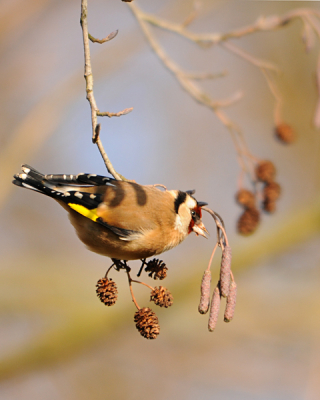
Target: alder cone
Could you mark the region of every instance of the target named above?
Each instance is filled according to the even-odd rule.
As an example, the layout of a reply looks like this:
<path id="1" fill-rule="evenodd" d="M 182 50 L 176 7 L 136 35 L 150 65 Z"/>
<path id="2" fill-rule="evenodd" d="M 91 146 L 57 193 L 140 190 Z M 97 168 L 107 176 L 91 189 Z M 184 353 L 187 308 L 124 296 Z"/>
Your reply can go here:
<path id="1" fill-rule="evenodd" d="M 248 235 L 254 232 L 257 228 L 259 224 L 260 220 L 260 214 L 258 210 L 256 209 L 246 209 L 240 217 L 237 224 L 237 229 L 239 233 L 244 235 Z"/>
<path id="2" fill-rule="evenodd" d="M 258 180 L 268 183 L 274 181 L 274 178 L 276 174 L 276 169 L 274 165 L 271 161 L 267 160 L 263 161 L 261 161 L 256 167 L 256 176 Z"/>
<path id="3" fill-rule="evenodd" d="M 160 327 L 157 316 L 156 315 L 150 308 L 146 307 L 145 307 L 143 308 L 142 308 L 136 312 L 134 318 L 134 322 L 136 323 L 136 327 L 142 336 L 148 339 L 156 339 L 160 332 Z"/>
<path id="4" fill-rule="evenodd" d="M 279 141 L 285 144 L 290 144 L 294 142 L 296 138 L 295 132 L 291 126 L 291 125 L 284 123 L 279 123 L 275 128 L 275 134 Z"/>
<path id="5" fill-rule="evenodd" d="M 255 197 L 254 193 L 246 189 L 240 189 L 236 194 L 236 201 L 237 201 L 239 205 L 243 206 L 246 208 L 255 208 Z"/>

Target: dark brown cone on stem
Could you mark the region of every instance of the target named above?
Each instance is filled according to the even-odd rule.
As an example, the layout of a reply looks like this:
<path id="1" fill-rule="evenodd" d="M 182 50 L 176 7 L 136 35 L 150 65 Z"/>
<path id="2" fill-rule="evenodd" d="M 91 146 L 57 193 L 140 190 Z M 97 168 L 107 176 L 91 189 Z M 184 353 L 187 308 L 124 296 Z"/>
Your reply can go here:
<path id="1" fill-rule="evenodd" d="M 220 271 L 220 286 L 221 296 L 226 297 L 228 296 L 230 283 L 231 264 L 232 254 L 231 247 L 229 246 L 225 246 L 222 255 Z"/>
<path id="2" fill-rule="evenodd" d="M 212 332 L 214 331 L 216 326 L 220 308 L 221 299 L 220 297 L 219 284 L 218 284 L 213 293 L 210 310 L 208 326 L 208 330 Z"/>
<path id="3" fill-rule="evenodd" d="M 268 213 L 274 213 L 276 210 L 276 203 L 275 201 L 265 200 L 262 205 L 263 210 Z"/>
<path id="4" fill-rule="evenodd" d="M 167 271 L 168 269 L 163 261 L 158 259 L 152 259 L 147 263 L 147 267 L 145 269 L 146 272 L 149 272 L 149 276 L 156 280 L 159 279 L 159 280 L 163 280 L 167 275 Z"/>
<path id="5" fill-rule="evenodd" d="M 246 208 L 255 208 L 255 197 L 254 193 L 246 189 L 240 189 L 236 194 L 236 201 L 237 201 L 239 205 L 243 206 Z"/>
<path id="6" fill-rule="evenodd" d="M 158 306 L 167 308 L 171 306 L 173 303 L 173 298 L 170 292 L 165 287 L 159 286 L 159 288 L 155 287 L 152 291 L 150 297 L 150 301 L 152 301 Z"/>
<path id="7" fill-rule="evenodd" d="M 284 123 L 279 123 L 275 128 L 275 132 L 276 136 L 281 142 L 286 144 L 290 144 L 294 142 L 296 137 L 295 133 L 291 125 Z"/>
<path id="8" fill-rule="evenodd" d="M 210 270 L 206 270 L 203 275 L 203 276 L 201 284 L 201 293 L 200 302 L 198 308 L 199 314 L 203 314 L 207 313 L 210 305 L 210 292 L 211 276 L 211 272 Z"/>
<path id="9" fill-rule="evenodd" d="M 136 323 L 136 327 L 142 336 L 148 339 L 156 339 L 160 332 L 160 328 L 157 316 L 156 315 L 150 308 L 145 307 L 141 309 L 136 312 L 134 318 L 134 322 Z"/>
<path id="10" fill-rule="evenodd" d="M 267 160 L 263 161 L 261 161 L 256 167 L 256 176 L 258 180 L 268 183 L 273 181 L 276 174 L 276 169 L 274 165 L 271 161 Z"/>
<path id="11" fill-rule="evenodd" d="M 99 279 L 96 285 L 96 292 L 101 302 L 108 306 L 111 306 L 115 304 L 118 296 L 118 292 L 116 284 L 112 279 L 108 280 L 108 278 L 101 278 L 103 279 Z"/>
<path id="12" fill-rule="evenodd" d="M 229 322 L 233 319 L 235 308 L 236 303 L 237 287 L 236 283 L 233 281 L 232 280 L 230 287 L 229 293 L 227 299 L 226 307 L 224 315 L 224 320 L 225 322 Z"/>
<path id="13" fill-rule="evenodd" d="M 256 209 L 248 209 L 243 212 L 238 221 L 237 225 L 237 229 L 239 233 L 244 235 L 248 235 L 254 232 L 257 228 L 259 224 L 260 220 L 260 214 L 258 210 Z"/>
<path id="14" fill-rule="evenodd" d="M 269 182 L 271 183 L 266 184 L 263 190 L 263 195 L 264 201 L 276 201 L 279 197 L 281 192 L 281 188 L 279 184 L 276 182 Z"/>

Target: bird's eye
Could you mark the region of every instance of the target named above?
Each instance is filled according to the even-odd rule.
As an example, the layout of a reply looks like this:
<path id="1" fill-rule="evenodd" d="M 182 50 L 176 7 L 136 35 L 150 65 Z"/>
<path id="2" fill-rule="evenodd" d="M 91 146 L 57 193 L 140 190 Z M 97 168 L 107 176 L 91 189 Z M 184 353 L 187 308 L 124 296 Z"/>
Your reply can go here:
<path id="1" fill-rule="evenodd" d="M 191 210 L 191 214 L 193 218 L 196 214 L 197 213 L 193 210 Z"/>

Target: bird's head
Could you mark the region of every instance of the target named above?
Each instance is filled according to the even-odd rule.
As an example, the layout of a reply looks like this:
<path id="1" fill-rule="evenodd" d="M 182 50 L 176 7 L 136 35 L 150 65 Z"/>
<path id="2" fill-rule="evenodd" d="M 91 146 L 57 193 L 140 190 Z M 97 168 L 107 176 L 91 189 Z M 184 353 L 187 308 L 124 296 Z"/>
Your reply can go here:
<path id="1" fill-rule="evenodd" d="M 184 192 L 178 191 L 175 201 L 175 210 L 178 215 L 178 219 L 181 223 L 183 228 L 186 227 L 188 230 L 188 234 L 195 232 L 197 236 L 200 235 L 206 238 L 208 232 L 204 225 L 202 221 L 202 212 L 201 207 L 202 207 L 208 204 L 204 202 L 198 202 L 192 195 L 196 192 L 193 190 Z"/>

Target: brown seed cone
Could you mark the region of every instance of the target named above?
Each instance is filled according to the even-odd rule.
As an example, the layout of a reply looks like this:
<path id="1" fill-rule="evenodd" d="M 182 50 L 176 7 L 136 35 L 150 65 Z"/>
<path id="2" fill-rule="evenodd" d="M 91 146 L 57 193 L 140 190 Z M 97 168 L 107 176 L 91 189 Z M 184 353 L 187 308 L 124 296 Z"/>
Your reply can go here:
<path id="1" fill-rule="evenodd" d="M 232 256 L 231 247 L 229 246 L 225 246 L 222 255 L 220 271 L 220 286 L 221 296 L 226 297 L 228 296 L 230 283 L 231 262 Z"/>
<path id="2" fill-rule="evenodd" d="M 281 188 L 279 184 L 276 182 L 269 182 L 271 183 L 266 184 L 263 190 L 263 195 L 264 201 L 276 201 L 279 197 L 281 192 Z"/>
<path id="3" fill-rule="evenodd" d="M 152 301 L 158 306 L 167 308 L 171 306 L 173 303 L 173 297 L 170 292 L 165 287 L 159 286 L 159 288 L 155 287 L 152 291 L 150 297 L 150 301 Z"/>
<path id="4" fill-rule="evenodd" d="M 154 339 L 158 336 L 160 332 L 160 328 L 157 316 L 156 315 L 150 308 L 146 307 L 137 311 L 134 316 L 134 322 L 136 323 L 136 327 L 142 336 L 148 339 Z"/>
<path id="5" fill-rule="evenodd" d="M 258 210 L 256 209 L 248 209 L 243 212 L 238 221 L 237 225 L 237 229 L 240 234 L 247 235 L 253 233 L 257 228 L 259 224 L 260 220 L 260 214 Z"/>
<path id="6" fill-rule="evenodd" d="M 233 319 L 235 308 L 236 303 L 237 287 L 236 283 L 234 282 L 235 281 L 231 282 L 229 293 L 227 299 L 226 307 L 224 315 L 224 320 L 225 322 L 229 322 Z"/>
<path id="7" fill-rule="evenodd" d="M 276 210 L 276 202 L 274 201 L 269 200 L 265 200 L 263 203 L 262 208 L 263 206 L 263 210 L 269 213 L 274 213 Z"/>
<path id="8" fill-rule="evenodd" d="M 255 208 L 255 197 L 254 193 L 246 189 L 240 189 L 236 194 L 236 200 L 238 203 L 238 204 L 247 208 Z"/>
<path id="9" fill-rule="evenodd" d="M 216 326 L 219 313 L 221 300 L 220 295 L 219 287 L 217 286 L 214 291 L 213 293 L 210 310 L 208 326 L 208 331 L 213 332 Z"/>
<path id="10" fill-rule="evenodd" d="M 296 137 L 295 133 L 291 125 L 284 123 L 279 123 L 275 128 L 275 132 L 276 136 L 281 142 L 286 144 L 290 144 L 294 142 Z"/>
<path id="11" fill-rule="evenodd" d="M 274 180 L 275 175 L 276 173 L 276 169 L 274 165 L 271 161 L 265 160 L 266 161 L 261 161 L 256 167 L 256 176 L 258 180 L 268 183 Z"/>
<path id="12" fill-rule="evenodd" d="M 154 258 L 147 263 L 147 267 L 145 269 L 146 272 L 151 272 L 147 275 L 152 278 L 156 280 L 158 280 L 156 279 L 162 280 L 166 278 L 168 268 L 167 268 L 165 263 L 161 260 Z"/>
<path id="13" fill-rule="evenodd" d="M 96 285 L 96 291 L 97 295 L 99 298 L 105 305 L 110 306 L 114 305 L 117 299 L 118 292 L 116 284 L 112 279 L 108 280 L 108 278 L 101 278 L 103 279 L 99 279 Z"/>
<path id="14" fill-rule="evenodd" d="M 211 275 L 211 271 L 206 270 L 204 273 L 201 284 L 201 293 L 200 302 L 198 308 L 199 314 L 203 314 L 207 313 L 210 305 L 210 291 Z"/>

